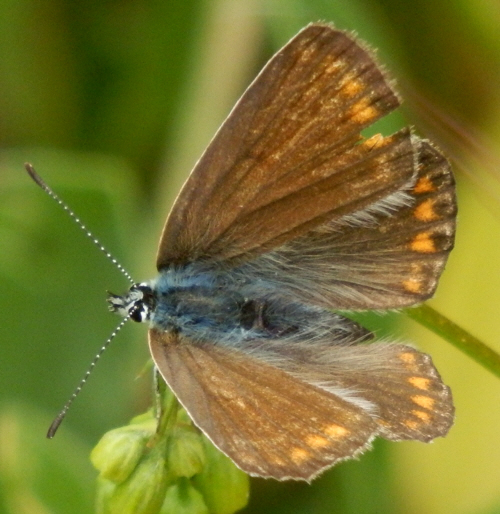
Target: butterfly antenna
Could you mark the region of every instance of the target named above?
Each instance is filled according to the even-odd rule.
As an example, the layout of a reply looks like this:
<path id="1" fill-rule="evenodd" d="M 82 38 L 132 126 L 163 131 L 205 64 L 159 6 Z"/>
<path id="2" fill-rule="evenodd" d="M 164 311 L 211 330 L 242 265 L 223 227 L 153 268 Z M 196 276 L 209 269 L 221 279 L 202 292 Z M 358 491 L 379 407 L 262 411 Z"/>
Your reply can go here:
<path id="1" fill-rule="evenodd" d="M 129 281 L 132 285 L 135 283 L 130 274 L 125 269 L 107 250 L 85 225 L 68 206 L 43 180 L 38 174 L 30 163 L 26 163 L 25 167 L 28 173 L 35 183 L 49 195 L 74 221 L 83 231 L 86 235 L 94 244 L 116 267 Z"/>
<path id="2" fill-rule="evenodd" d="M 51 424 L 47 433 L 47 438 L 52 439 L 67 413 L 70 407 L 83 388 L 94 368 L 104 352 L 109 346 L 112 341 L 125 324 L 130 318 L 130 313 L 122 320 L 109 337 L 95 356 L 85 374 L 77 387 L 69 399 Z"/>

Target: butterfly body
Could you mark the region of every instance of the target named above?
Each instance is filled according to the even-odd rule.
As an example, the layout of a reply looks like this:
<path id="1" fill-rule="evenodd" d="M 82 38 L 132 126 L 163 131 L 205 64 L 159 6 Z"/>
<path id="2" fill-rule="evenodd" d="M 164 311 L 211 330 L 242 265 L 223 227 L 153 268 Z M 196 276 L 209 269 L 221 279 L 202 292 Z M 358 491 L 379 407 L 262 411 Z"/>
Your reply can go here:
<path id="1" fill-rule="evenodd" d="M 152 282 L 133 285 L 128 294 L 123 296 L 110 295 L 111 309 L 124 315 L 128 313 L 139 321 L 148 321 L 152 329 L 179 334 L 199 344 L 215 342 L 219 345 L 238 348 L 241 342 L 256 340 L 276 340 L 290 344 L 328 337 L 337 345 L 359 341 L 371 333 L 354 322 L 327 309 L 302 302 L 281 283 L 278 276 L 272 281 L 260 278 L 258 268 L 243 266 L 233 269 L 220 269 L 216 266 L 211 269 L 205 264 L 193 263 L 185 267 L 175 266 L 165 270 Z"/>

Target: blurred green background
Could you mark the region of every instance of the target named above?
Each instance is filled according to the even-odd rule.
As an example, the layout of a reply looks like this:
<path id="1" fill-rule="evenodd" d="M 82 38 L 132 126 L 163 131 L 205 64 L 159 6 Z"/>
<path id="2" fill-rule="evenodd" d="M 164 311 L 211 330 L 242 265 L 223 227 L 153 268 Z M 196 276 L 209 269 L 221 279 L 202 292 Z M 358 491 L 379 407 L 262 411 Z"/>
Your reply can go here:
<path id="1" fill-rule="evenodd" d="M 375 49 L 407 100 L 400 116 L 392 116 L 387 133 L 409 123 L 439 144 L 452 159 L 457 176 L 460 213 L 456 247 L 432 305 L 500 352 L 500 182 L 500 4 L 494 0 L 398 0 L 277 0 L 67 1 L 0 0 L 0 396 L 0 513 L 92 513 L 95 474 L 87 456 L 102 434 L 148 408 L 151 397 L 151 375 L 141 371 L 148 358 L 145 327 L 128 324 L 105 355 L 53 441 L 45 440 L 47 426 L 77 384 L 91 360 L 119 320 L 106 312 L 105 291 L 123 292 L 129 284 L 24 173 L 23 163 L 29 160 L 138 281 L 153 277 L 157 241 L 166 215 L 184 179 L 232 105 L 268 58 L 306 23 L 321 20 L 333 21 L 339 28 L 354 30 Z M 446 343 L 401 315 L 375 319 L 400 340 L 410 340 L 431 354 L 444 379 L 453 389 L 457 412 L 456 424 L 447 437 L 432 444 L 376 442 L 374 451 L 331 470 L 311 485 L 253 480 L 250 502 L 244 513 L 428 513 L 500 514 L 500 381 Z"/>

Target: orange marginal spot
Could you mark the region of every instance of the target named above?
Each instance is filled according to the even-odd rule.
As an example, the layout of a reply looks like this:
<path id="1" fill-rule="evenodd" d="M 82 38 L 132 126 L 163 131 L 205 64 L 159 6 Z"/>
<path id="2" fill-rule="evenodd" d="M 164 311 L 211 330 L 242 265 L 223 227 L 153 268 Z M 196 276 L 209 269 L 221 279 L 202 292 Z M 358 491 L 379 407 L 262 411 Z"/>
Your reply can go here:
<path id="1" fill-rule="evenodd" d="M 430 396 L 424 396 L 420 394 L 417 394 L 411 397 L 411 401 L 416 404 L 425 409 L 432 410 L 434 406 L 435 402 L 436 403 L 434 399 L 429 397 Z"/>
<path id="2" fill-rule="evenodd" d="M 410 352 L 404 352 L 400 354 L 399 353 L 399 357 L 404 363 L 409 364 L 415 364 L 416 360 L 415 354 L 414 354 Z"/>
<path id="3" fill-rule="evenodd" d="M 324 437 L 320 436 L 316 434 L 311 434 L 306 437 L 306 442 L 311 448 L 318 449 L 324 448 L 330 445 L 330 441 Z"/>
<path id="4" fill-rule="evenodd" d="M 413 251 L 421 253 L 434 253 L 436 250 L 434 243 L 431 237 L 429 232 L 424 232 L 417 234 L 414 238 L 410 243 L 410 247 Z"/>
<path id="5" fill-rule="evenodd" d="M 344 437 L 350 433 L 350 431 L 344 427 L 335 424 L 331 424 L 326 426 L 322 429 L 323 433 L 330 437 L 335 438 L 339 438 Z"/>
<path id="6" fill-rule="evenodd" d="M 417 429 L 419 427 L 419 423 L 413 420 L 405 420 L 403 423 L 409 428 L 413 430 Z"/>
<path id="7" fill-rule="evenodd" d="M 429 423 L 431 421 L 431 417 L 428 413 L 421 411 L 416 410 L 412 410 L 411 413 L 425 423 Z"/>
<path id="8" fill-rule="evenodd" d="M 342 84 L 341 94 L 344 94 L 346 97 L 351 98 L 357 95 L 361 91 L 365 88 L 365 84 L 358 80 L 349 78 Z"/>
<path id="9" fill-rule="evenodd" d="M 377 117 L 381 113 L 378 109 L 369 103 L 371 101 L 367 98 L 364 98 L 354 104 L 350 111 L 349 115 L 354 122 L 362 124 L 367 123 L 371 121 Z"/>
<path id="10" fill-rule="evenodd" d="M 429 198 L 429 199 L 425 200 L 416 206 L 414 210 L 414 215 L 418 220 L 423 222 L 427 222 L 435 220 L 439 218 L 439 216 L 434 209 L 434 203 L 435 203 L 433 199 Z"/>
<path id="11" fill-rule="evenodd" d="M 427 396 L 421 395 L 413 395 L 412 397 L 411 395 L 411 400 L 418 405 L 426 409 L 431 410 L 433 409 L 435 403 L 434 399 Z"/>
<path id="12" fill-rule="evenodd" d="M 402 282 L 403 288 L 408 292 L 417 294 L 422 292 L 422 281 L 419 279 L 412 278 Z"/>
<path id="13" fill-rule="evenodd" d="M 427 390 L 429 389 L 430 381 L 429 379 L 421 377 L 410 377 L 408 380 L 409 383 L 415 387 L 422 390 Z"/>
<path id="14" fill-rule="evenodd" d="M 308 460 L 311 456 L 311 455 L 308 451 L 303 449 L 303 448 L 296 447 L 291 450 L 290 456 L 293 462 L 297 464 L 300 464 Z"/>
<path id="15" fill-rule="evenodd" d="M 424 176 L 419 178 L 414 187 L 413 192 L 416 194 L 430 193 L 436 190 L 436 188 L 432 181 L 427 177 Z"/>

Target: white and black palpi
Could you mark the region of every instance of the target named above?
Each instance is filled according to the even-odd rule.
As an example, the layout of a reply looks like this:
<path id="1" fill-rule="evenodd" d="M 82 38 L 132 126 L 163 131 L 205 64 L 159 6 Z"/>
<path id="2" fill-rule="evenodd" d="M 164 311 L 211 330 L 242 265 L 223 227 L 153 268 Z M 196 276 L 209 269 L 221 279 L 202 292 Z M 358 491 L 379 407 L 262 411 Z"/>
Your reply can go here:
<path id="1" fill-rule="evenodd" d="M 149 323 L 149 347 L 157 369 L 201 431 L 245 472 L 262 477 L 309 480 L 340 461 L 358 456 L 377 435 L 389 440 L 429 440 L 446 435 L 453 421 L 454 411 L 450 390 L 442 381 L 429 356 L 401 343 L 372 342 L 374 335 L 355 322 L 333 311 L 398 309 L 419 303 L 432 296 L 454 241 L 456 210 L 454 180 L 448 162 L 435 147 L 404 129 L 388 137 L 378 135 L 365 139 L 359 133 L 399 105 L 398 97 L 367 49 L 350 35 L 323 23 L 308 25 L 271 59 L 236 105 L 196 165 L 173 206 L 161 236 L 157 259 L 158 277 L 150 282 L 134 284 L 124 296 L 109 295 L 111 309 L 128 318 Z"/>

